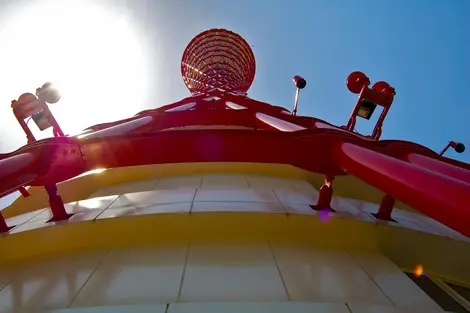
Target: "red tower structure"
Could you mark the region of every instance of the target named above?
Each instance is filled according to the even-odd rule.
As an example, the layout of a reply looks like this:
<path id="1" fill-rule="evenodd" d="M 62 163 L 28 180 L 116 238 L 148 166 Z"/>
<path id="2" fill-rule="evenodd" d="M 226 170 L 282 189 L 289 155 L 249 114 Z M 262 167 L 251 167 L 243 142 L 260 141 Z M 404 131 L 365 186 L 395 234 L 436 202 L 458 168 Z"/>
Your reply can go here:
<path id="1" fill-rule="evenodd" d="M 355 72 L 350 75 L 347 85 L 350 91 L 360 95 L 347 126 L 339 127 L 317 118 L 296 115 L 298 98 L 297 94 L 293 111 L 249 98 L 247 92 L 255 77 L 255 57 L 247 42 L 237 34 L 223 29 L 212 29 L 198 35 L 190 42 L 183 55 L 181 66 L 182 77 L 192 96 L 158 108 L 140 112 L 128 119 L 91 126 L 78 136 L 62 136 L 31 142 L 14 152 L 0 155 L 0 197 L 26 186 L 47 186 L 54 220 L 68 218 L 54 185 L 95 168 L 112 168 L 139 165 L 196 162 L 246 162 L 287 164 L 325 176 L 325 184 L 321 187 L 319 200 L 314 209 L 330 210 L 334 176 L 352 175 L 384 192 L 384 198 L 376 217 L 389 220 L 395 198 L 469 237 L 470 231 L 467 225 L 470 218 L 467 195 L 470 191 L 470 165 L 443 157 L 431 150 L 418 144 L 397 140 L 379 140 L 382 132 L 382 124 L 393 102 L 395 90 L 384 82 L 378 82 L 369 88 L 369 80 L 363 73 Z M 356 115 L 368 119 L 377 105 L 385 108 L 371 136 L 354 133 Z M 298 91 L 306 86 L 306 81 L 297 75 L 294 79 Z M 0 228 L 4 231 L 9 230 L 4 221 Z"/>
<path id="2" fill-rule="evenodd" d="M 203 32 L 197 36 L 189 43 L 184 52 L 181 63 L 181 70 L 184 82 L 192 94 L 199 94 L 207 92 L 213 89 L 218 89 L 222 91 L 242 94 L 246 94 L 254 79 L 256 66 L 254 54 L 246 41 L 239 35 L 230 31 L 222 29 L 216 29 Z"/>

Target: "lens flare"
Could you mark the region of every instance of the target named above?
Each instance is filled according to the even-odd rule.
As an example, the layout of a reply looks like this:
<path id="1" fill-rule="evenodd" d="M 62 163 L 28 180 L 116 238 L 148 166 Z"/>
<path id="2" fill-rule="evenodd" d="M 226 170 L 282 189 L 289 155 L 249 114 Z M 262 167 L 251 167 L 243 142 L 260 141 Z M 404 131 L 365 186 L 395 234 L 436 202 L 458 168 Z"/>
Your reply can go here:
<path id="1" fill-rule="evenodd" d="M 417 264 L 419 265 L 416 265 L 413 272 L 416 277 L 421 277 L 419 276 L 423 275 L 424 270 L 422 265 L 421 264 Z"/>

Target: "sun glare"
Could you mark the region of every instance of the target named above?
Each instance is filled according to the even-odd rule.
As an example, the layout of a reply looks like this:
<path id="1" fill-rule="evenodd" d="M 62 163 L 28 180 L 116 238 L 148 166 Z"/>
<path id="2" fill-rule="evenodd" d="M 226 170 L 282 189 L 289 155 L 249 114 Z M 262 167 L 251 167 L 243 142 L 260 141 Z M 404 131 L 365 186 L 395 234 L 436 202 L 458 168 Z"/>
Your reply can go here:
<path id="1" fill-rule="evenodd" d="M 106 171 L 108 169 L 102 168 L 97 168 L 99 169 L 94 169 L 83 173 L 73 178 L 74 179 L 76 179 L 82 177 L 91 175 L 100 174 Z"/>
<path id="2" fill-rule="evenodd" d="M 145 62 L 147 56 L 144 42 L 127 17 L 114 11 L 110 8 L 93 4 L 91 0 L 48 0 L 20 6 L 0 30 L 0 83 L 2 87 L 0 101 L 8 101 L 2 104 L 1 115 L 8 113 L 14 119 L 8 102 L 26 92 L 32 92 L 46 81 L 51 81 L 59 87 L 62 97 L 59 103 L 50 106 L 65 134 L 76 133 L 82 129 L 94 124 L 124 118 L 137 112 L 142 108 L 147 89 L 148 74 Z M 1 133 L 9 132 L 3 125 Z M 25 135 L 20 134 L 23 141 Z"/>

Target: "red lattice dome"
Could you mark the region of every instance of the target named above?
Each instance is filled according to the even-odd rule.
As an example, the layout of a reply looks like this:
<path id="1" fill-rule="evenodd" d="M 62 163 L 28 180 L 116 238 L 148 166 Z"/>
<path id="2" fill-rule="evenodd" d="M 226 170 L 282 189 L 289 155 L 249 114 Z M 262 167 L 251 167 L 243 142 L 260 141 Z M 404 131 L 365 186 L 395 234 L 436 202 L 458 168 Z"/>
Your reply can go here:
<path id="1" fill-rule="evenodd" d="M 221 89 L 225 91 L 240 93 L 246 93 L 250 87 L 254 79 L 256 66 L 253 52 L 247 42 L 239 35 L 233 32 L 223 29 L 212 29 L 201 33 L 191 40 L 185 50 L 182 58 L 181 67 L 182 75 L 184 82 L 191 93 L 203 93 L 215 88 Z"/>

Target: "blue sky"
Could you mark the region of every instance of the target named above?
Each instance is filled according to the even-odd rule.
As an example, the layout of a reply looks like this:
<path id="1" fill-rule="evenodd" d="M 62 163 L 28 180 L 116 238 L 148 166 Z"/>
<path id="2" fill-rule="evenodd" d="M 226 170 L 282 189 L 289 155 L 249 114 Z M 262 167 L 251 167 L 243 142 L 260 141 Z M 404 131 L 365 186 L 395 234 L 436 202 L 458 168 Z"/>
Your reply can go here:
<path id="1" fill-rule="evenodd" d="M 239 33 L 252 45 L 257 61 L 257 75 L 248 96 L 291 109 L 295 90 L 291 80 L 294 75 L 299 74 L 307 79 L 308 85 L 301 93 L 299 114 L 317 117 L 338 125 L 346 123 L 357 96 L 349 92 L 345 85 L 346 76 L 355 69 L 365 72 L 372 81 L 385 80 L 396 89 L 397 96 L 384 125 L 383 138 L 415 141 L 438 151 L 450 140 L 462 141 L 469 146 L 467 153 L 458 155 L 451 151 L 447 155 L 470 163 L 470 127 L 466 122 L 470 115 L 469 89 L 470 77 L 470 1 L 466 0 L 304 0 L 292 1 L 270 0 L 161 0 L 101 0 L 113 9 L 128 14 L 144 41 L 148 54 L 149 79 L 151 87 L 146 96 L 144 104 L 125 103 L 121 108 L 105 103 L 101 104 L 119 113 L 115 116 L 124 118 L 145 108 L 150 108 L 176 101 L 189 94 L 181 79 L 180 68 L 181 55 L 189 40 L 202 31 L 213 27 L 227 28 Z M 24 144 L 24 136 L 16 125 L 13 115 L 4 109 L 0 115 L 8 127 L 0 128 L 0 152 L 10 151 Z M 70 117 L 71 108 L 65 102 L 57 112 L 59 122 Z M 374 124 L 370 121 L 359 120 L 357 130 L 370 133 Z M 16 97 L 5 84 L 0 92 L 2 101 Z M 77 122 L 82 129 L 98 121 L 90 118 Z M 0 28 L 8 23 L 4 14 Z M 110 120 L 105 116 L 100 116 L 99 122 Z M 25 85 L 24 91 L 31 90 L 33 86 Z M 67 122 L 61 125 L 67 132 Z M 3 106 L 10 107 L 7 101 Z"/>

